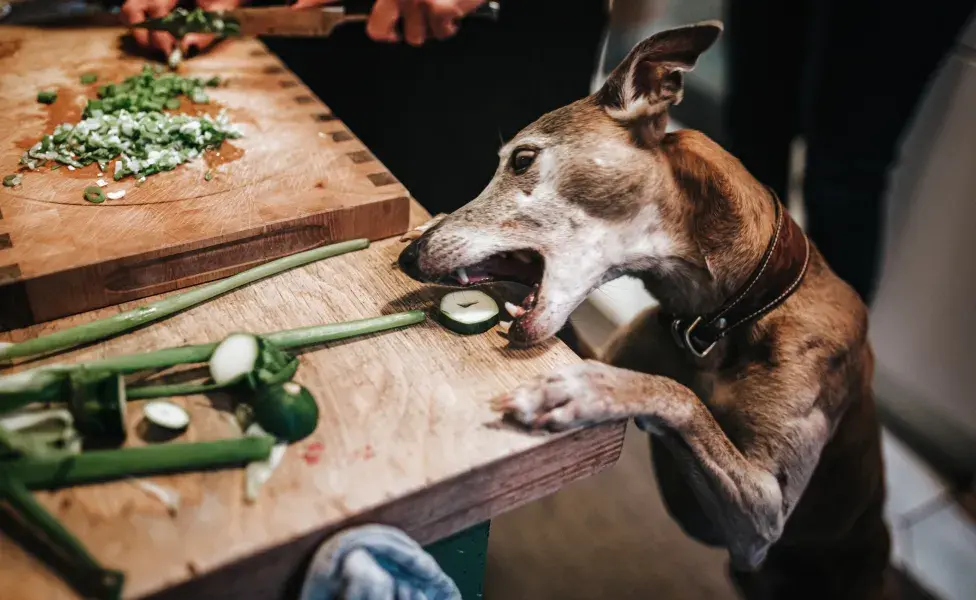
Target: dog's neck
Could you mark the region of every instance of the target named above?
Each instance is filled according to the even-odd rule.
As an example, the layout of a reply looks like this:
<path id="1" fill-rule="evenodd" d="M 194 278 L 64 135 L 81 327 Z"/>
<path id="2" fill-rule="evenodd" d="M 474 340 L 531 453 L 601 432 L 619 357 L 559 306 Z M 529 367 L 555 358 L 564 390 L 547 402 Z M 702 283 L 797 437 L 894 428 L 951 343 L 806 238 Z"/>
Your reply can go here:
<path id="1" fill-rule="evenodd" d="M 697 252 L 693 260 L 684 260 L 679 264 L 664 264 L 640 274 L 650 292 L 659 300 L 662 310 L 675 315 L 698 315 L 714 311 L 746 283 L 759 264 L 770 243 L 776 228 L 776 200 L 771 191 L 760 183 L 729 153 L 700 133 L 682 131 L 667 135 L 661 147 L 672 169 L 676 205 L 685 208 L 684 218 L 692 233 L 691 240 Z"/>

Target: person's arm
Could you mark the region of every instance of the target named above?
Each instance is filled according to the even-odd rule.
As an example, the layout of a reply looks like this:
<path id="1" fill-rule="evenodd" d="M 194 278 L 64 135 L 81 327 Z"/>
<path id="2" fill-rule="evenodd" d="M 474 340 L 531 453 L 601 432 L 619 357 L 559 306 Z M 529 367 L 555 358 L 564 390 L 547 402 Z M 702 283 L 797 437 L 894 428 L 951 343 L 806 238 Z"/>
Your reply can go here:
<path id="1" fill-rule="evenodd" d="M 375 41 L 388 42 L 399 42 L 400 38 L 396 28 L 397 23 L 402 20 L 405 42 L 415 46 L 421 45 L 431 37 L 443 40 L 454 35 L 458 28 L 457 21 L 483 4 L 487 0 L 377 0 L 373 8 L 366 26 L 367 35 Z M 332 3 L 336 0 L 299 0 L 293 6 L 298 9 Z"/>

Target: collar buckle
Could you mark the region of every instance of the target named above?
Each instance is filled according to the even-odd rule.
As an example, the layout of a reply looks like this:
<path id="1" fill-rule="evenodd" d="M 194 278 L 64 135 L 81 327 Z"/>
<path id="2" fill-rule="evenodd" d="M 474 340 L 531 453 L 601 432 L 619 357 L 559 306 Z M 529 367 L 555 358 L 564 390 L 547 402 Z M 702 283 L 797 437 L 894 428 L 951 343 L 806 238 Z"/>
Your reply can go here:
<path id="1" fill-rule="evenodd" d="M 718 339 L 713 341 L 701 351 L 698 350 L 692 337 L 694 330 L 702 323 L 702 316 L 697 316 L 692 323 L 685 328 L 682 328 L 682 319 L 673 319 L 671 326 L 672 334 L 677 344 L 686 349 L 697 358 L 705 358 L 714 348 L 718 344 Z"/>

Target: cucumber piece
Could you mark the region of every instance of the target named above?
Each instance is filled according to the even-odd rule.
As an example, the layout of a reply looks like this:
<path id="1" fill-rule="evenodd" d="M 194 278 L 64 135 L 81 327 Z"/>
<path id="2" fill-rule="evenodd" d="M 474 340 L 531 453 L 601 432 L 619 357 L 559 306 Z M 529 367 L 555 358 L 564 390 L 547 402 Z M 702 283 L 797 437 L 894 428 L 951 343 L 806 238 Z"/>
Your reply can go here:
<path id="1" fill-rule="evenodd" d="M 143 409 L 145 418 L 152 424 L 165 429 L 173 431 L 182 431 L 188 427 L 190 420 L 189 415 L 185 409 L 173 403 L 165 401 L 151 401 L 146 404 Z"/>
<path id="2" fill-rule="evenodd" d="M 223 340 L 214 351 L 209 362 L 209 367 L 212 379 L 217 384 L 221 385 L 230 384 L 241 380 L 249 373 L 253 371 L 259 356 L 259 345 L 258 340 L 255 336 L 247 334 L 232 334 Z"/>
<path id="3" fill-rule="evenodd" d="M 476 290 L 463 290 L 446 294 L 440 302 L 439 311 L 439 321 L 450 330 L 463 335 L 470 335 L 483 333 L 489 330 L 499 321 L 499 309 L 497 303 L 489 296 L 483 292 Z"/>
<path id="4" fill-rule="evenodd" d="M 251 402 L 254 419 L 263 430 L 279 439 L 291 443 L 297 442 L 311 435 L 317 427 L 319 419 L 318 406 L 314 398 L 306 388 L 294 382 L 290 381 L 259 388 L 257 395 Z"/>

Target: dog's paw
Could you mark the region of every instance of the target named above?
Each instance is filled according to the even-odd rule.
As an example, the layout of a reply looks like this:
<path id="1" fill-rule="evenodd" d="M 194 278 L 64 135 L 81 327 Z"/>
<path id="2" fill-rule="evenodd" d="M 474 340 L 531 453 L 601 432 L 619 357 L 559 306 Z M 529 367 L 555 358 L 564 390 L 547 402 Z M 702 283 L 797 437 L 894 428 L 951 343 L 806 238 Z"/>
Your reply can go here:
<path id="1" fill-rule="evenodd" d="M 432 227 L 436 225 L 445 218 L 448 214 L 442 213 L 433 217 L 427 222 L 405 233 L 400 239 L 401 242 L 408 242 L 416 240 Z"/>
<path id="2" fill-rule="evenodd" d="M 492 404 L 493 409 L 529 428 L 536 429 L 563 430 L 578 426 L 592 424 L 614 418 L 612 407 L 612 392 L 615 373 L 612 367 L 593 361 L 586 362 L 561 368 L 546 376 L 541 377 L 520 386 L 511 392 L 494 400 Z"/>

